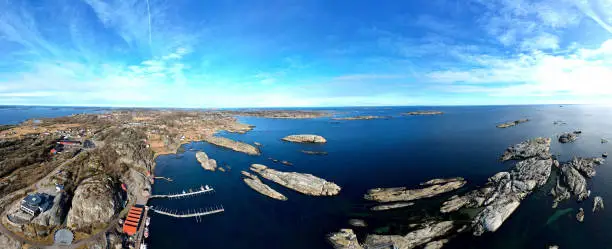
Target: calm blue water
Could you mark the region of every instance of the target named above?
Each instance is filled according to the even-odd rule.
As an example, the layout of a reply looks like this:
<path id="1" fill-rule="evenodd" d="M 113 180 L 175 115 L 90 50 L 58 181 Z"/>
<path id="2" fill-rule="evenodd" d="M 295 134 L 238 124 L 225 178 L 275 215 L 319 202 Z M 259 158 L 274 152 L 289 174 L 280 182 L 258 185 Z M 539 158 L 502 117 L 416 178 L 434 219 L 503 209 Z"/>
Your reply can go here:
<path id="1" fill-rule="evenodd" d="M 95 107 L 58 107 L 36 106 L 4 106 L 0 105 L 0 124 L 16 124 L 20 123 L 29 119 L 42 118 L 51 118 L 64 116 L 68 116 L 74 114 L 91 113 L 95 113 L 102 112 L 103 109 Z"/>
<path id="2" fill-rule="evenodd" d="M 221 204 L 225 207 L 226 213 L 204 217 L 199 223 L 192 219 L 175 219 L 158 215 L 152 216 L 150 247 L 154 249 L 177 248 L 245 248 L 258 249 L 271 248 L 320 249 L 331 248 L 325 238 L 326 234 L 348 226 L 347 221 L 351 218 L 363 218 L 370 226 L 356 230 L 359 236 L 374 232 L 405 233 L 408 225 L 424 217 L 438 216 L 439 203 L 449 196 L 419 201 L 412 207 L 395 211 L 375 213 L 368 211 L 372 204 L 361 199 L 367 189 L 377 187 L 414 186 L 429 178 L 462 176 L 469 180 L 467 190 L 485 182 L 487 178 L 495 173 L 512 167 L 511 163 L 501 163 L 496 160 L 507 146 L 537 136 L 553 137 L 562 132 L 580 129 L 584 133 L 575 143 L 562 145 L 553 140 L 552 152 L 559 155 L 562 161 L 575 156 L 598 156 L 605 151 L 612 152 L 612 143 L 600 144 L 600 137 L 612 138 L 612 114 L 610 107 L 549 105 L 544 106 L 445 107 L 345 108 L 333 109 L 342 115 L 389 115 L 395 118 L 386 120 L 342 121 L 338 122 L 325 118 L 306 120 L 284 120 L 253 118 L 241 118 L 242 122 L 257 126 L 254 130 L 245 134 L 219 134 L 226 137 L 250 143 L 257 141 L 263 144 L 262 156 L 250 156 L 198 142 L 185 145 L 180 154 L 159 156 L 155 174 L 173 178 L 174 182 L 156 181 L 154 193 L 174 192 L 207 184 L 215 188 L 215 193 L 182 200 L 154 200 L 149 204 L 175 210 L 196 209 Z M 545 186 L 525 200 L 518 209 L 497 232 L 474 239 L 470 234 L 455 237 L 446 248 L 544 248 L 555 243 L 562 248 L 610 248 L 608 239 L 612 234 L 612 226 L 607 221 L 612 220 L 612 212 L 606 210 L 595 214 L 591 214 L 592 198 L 583 203 L 567 201 L 552 209 L 552 198 L 548 196 L 549 186 Z M 248 169 L 251 163 L 260 163 L 281 170 L 311 173 L 337 183 L 343 188 L 339 196 L 331 197 L 311 197 L 302 195 L 267 181 L 269 185 L 286 195 L 290 199 L 285 202 L 273 200 L 250 189 L 241 181 L 240 170 Z M 605 201 L 612 200 L 612 171 L 607 163 L 597 168 L 597 176 L 588 182 L 594 195 L 601 195 Z M 279 140 L 284 136 L 299 133 L 316 133 L 328 138 L 328 143 L 323 145 L 305 145 L 285 143 Z M 230 172 L 215 172 L 203 171 L 194 156 L 196 150 L 202 150 L 221 164 L 231 165 Z M 419 116 L 401 117 L 398 113 L 422 109 L 433 109 L 445 111 L 443 116 Z M 531 121 L 509 129 L 497 129 L 496 123 L 530 117 Z M 326 157 L 301 154 L 300 149 L 323 150 L 330 153 Z M 574 216 L 580 206 L 587 211 L 584 223 L 578 223 Z M 294 167 L 271 163 L 268 157 L 294 162 Z M 554 220 L 548 220 L 555 212 L 569 208 L 574 210 Z M 561 126 L 553 125 L 554 120 L 564 120 L 568 125 Z M 447 218 L 461 220 L 466 218 L 460 213 Z M 1 116 L 0 123 L 7 122 Z"/>

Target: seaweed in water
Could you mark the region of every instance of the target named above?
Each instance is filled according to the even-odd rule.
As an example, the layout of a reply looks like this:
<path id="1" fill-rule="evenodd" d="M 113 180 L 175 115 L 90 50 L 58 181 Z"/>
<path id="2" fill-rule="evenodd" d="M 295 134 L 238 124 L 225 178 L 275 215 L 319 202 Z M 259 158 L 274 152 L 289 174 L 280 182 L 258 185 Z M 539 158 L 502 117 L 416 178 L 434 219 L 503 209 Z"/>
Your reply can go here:
<path id="1" fill-rule="evenodd" d="M 566 215 L 573 212 L 573 208 L 566 208 L 568 209 L 557 210 L 553 215 L 549 217 L 546 223 L 546 227 L 547 226 L 553 223 L 557 220 L 562 216 Z"/>

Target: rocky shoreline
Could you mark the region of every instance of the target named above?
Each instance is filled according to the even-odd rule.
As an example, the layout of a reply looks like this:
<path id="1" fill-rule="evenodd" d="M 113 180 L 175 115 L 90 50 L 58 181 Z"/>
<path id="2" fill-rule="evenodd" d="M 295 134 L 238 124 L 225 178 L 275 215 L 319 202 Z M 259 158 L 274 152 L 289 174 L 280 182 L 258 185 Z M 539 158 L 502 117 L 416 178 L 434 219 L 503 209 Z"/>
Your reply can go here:
<path id="1" fill-rule="evenodd" d="M 333 182 L 329 182 L 323 179 L 310 174 L 291 172 L 284 172 L 272 169 L 260 164 L 251 164 L 250 170 L 254 171 L 264 178 L 285 187 L 296 191 L 306 195 L 319 196 L 331 196 L 339 194 L 341 188 Z"/>
<path id="2" fill-rule="evenodd" d="M 595 176 L 595 166 L 603 164 L 604 158 L 582 158 L 576 157 L 567 162 L 559 163 L 550 152 L 551 139 L 539 137 L 522 142 L 508 147 L 500 157 L 501 161 L 515 161 L 514 166 L 507 171 L 501 171 L 488 178 L 487 182 L 481 187 L 459 195 L 455 195 L 443 202 L 440 208 L 441 217 L 430 217 L 410 232 L 404 235 L 368 235 L 362 244 L 356 245 L 357 241 L 352 230 L 343 229 L 339 232 L 330 234 L 329 239 L 338 249 L 380 247 L 384 246 L 404 249 L 417 248 L 441 248 L 453 235 L 469 231 L 475 236 L 479 236 L 486 232 L 496 232 L 502 225 L 531 193 L 545 185 L 554 171 L 558 175 L 557 182 L 551 193 L 555 199 L 555 208 L 558 202 L 574 196 L 579 200 L 583 200 L 589 197 L 590 193 L 587 186 L 586 179 Z M 383 202 L 402 201 L 433 197 L 438 194 L 448 192 L 463 186 L 463 178 L 449 178 L 447 179 L 434 179 L 420 184 L 425 188 L 411 190 L 404 188 L 384 188 L 372 189 L 365 195 L 365 199 Z M 463 209 L 475 211 L 470 217 L 471 223 L 459 225 L 453 221 L 448 221 L 445 214 L 458 211 Z M 593 212 L 603 209 L 603 199 L 598 196 L 593 199 Z M 382 209 L 371 208 L 371 210 L 386 210 L 387 206 L 401 205 L 412 206 L 415 202 L 397 202 L 385 205 Z M 581 207 L 576 217 L 581 223 L 584 218 L 584 211 Z M 346 246 L 349 242 L 353 247 Z M 452 186 L 446 184 L 457 184 Z"/>

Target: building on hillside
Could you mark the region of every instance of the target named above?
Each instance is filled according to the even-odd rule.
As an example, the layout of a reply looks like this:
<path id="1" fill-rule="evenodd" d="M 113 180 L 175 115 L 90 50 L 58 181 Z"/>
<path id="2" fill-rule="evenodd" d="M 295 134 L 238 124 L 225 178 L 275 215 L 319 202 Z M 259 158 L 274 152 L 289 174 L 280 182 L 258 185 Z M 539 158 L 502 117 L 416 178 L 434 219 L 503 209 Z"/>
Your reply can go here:
<path id="1" fill-rule="evenodd" d="M 41 193 L 35 193 L 27 196 L 21 201 L 20 210 L 33 216 L 35 216 L 41 213 L 50 209 L 53 204 L 54 197 L 47 194 Z"/>
<path id="2" fill-rule="evenodd" d="M 139 228 L 142 221 L 142 217 L 145 210 L 144 211 L 144 206 L 140 205 L 136 205 L 132 207 L 131 207 L 127 215 L 123 224 L 123 232 L 129 236 L 131 236 L 137 233 L 138 229 Z"/>

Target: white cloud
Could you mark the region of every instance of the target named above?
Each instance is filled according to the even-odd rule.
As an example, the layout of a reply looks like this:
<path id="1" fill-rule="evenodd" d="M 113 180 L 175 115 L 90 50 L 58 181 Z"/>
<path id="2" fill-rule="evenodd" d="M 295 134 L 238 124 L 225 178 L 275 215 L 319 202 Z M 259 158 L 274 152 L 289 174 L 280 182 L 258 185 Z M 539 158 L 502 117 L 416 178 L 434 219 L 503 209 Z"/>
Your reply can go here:
<path id="1" fill-rule="evenodd" d="M 549 33 L 543 33 L 537 36 L 525 39 L 521 42 L 521 50 L 547 50 L 549 49 L 556 50 L 560 48 L 560 42 L 558 37 Z"/>
<path id="2" fill-rule="evenodd" d="M 465 56 L 466 60 L 474 61 L 474 57 L 478 58 L 475 68 L 443 70 L 427 74 L 428 79 L 434 82 L 452 84 L 447 87 L 452 91 L 456 86 L 463 91 L 470 92 L 485 92 L 492 96 L 536 96 L 567 95 L 577 97 L 600 96 L 612 96 L 612 85 L 609 81 L 612 77 L 612 40 L 608 40 L 595 49 L 578 49 L 563 55 L 552 55 L 537 51 L 509 57 L 489 56 L 485 55 L 479 56 Z M 465 88 L 465 84 L 479 84 Z"/>

